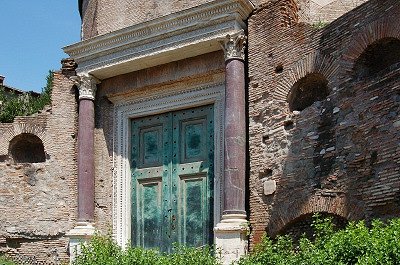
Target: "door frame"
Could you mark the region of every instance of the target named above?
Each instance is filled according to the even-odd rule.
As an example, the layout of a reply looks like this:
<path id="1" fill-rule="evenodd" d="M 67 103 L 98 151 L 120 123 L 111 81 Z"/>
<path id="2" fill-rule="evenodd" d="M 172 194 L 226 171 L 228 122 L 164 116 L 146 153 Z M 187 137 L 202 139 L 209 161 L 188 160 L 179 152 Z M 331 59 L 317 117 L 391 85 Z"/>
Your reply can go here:
<path id="1" fill-rule="evenodd" d="M 157 90 L 145 97 L 135 98 L 134 95 L 127 97 L 121 97 L 114 100 L 114 126 L 113 149 L 113 219 L 113 237 L 121 247 L 125 247 L 131 238 L 131 188 L 130 147 L 130 127 L 132 119 L 178 110 L 212 104 L 214 105 L 214 182 L 213 228 L 220 222 L 222 211 L 223 194 L 222 190 L 223 186 L 224 158 L 224 137 L 225 91 L 225 76 L 222 74 L 215 77 L 214 81 L 201 84 L 191 84 L 189 81 L 178 84 L 162 93 Z M 180 88 L 188 88 L 184 90 L 176 91 Z"/>

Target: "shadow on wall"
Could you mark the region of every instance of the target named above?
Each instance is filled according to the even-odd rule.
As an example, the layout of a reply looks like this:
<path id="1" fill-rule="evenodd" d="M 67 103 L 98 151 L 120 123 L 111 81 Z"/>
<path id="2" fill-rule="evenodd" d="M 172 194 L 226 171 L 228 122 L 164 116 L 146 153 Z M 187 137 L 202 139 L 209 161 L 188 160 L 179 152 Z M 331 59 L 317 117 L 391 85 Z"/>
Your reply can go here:
<path id="1" fill-rule="evenodd" d="M 354 65 L 353 72 L 354 70 L 354 76 L 356 80 L 361 81 L 366 78 L 371 77 L 377 77 L 382 75 L 384 71 L 393 70 L 399 67 L 398 63 L 400 63 L 400 39 L 392 37 L 384 37 L 377 40 L 370 44 L 357 59 Z"/>
<path id="2" fill-rule="evenodd" d="M 269 235 L 292 233 L 294 238 L 307 231 L 305 227 L 309 224 L 312 213 L 321 212 L 334 217 L 340 226 L 350 220 L 380 218 L 384 219 L 399 216 L 400 183 L 397 146 L 400 141 L 399 125 L 400 107 L 400 88 L 399 84 L 400 70 L 400 25 L 396 8 L 391 11 L 392 16 L 381 14 L 382 18 L 364 24 L 343 38 L 334 49 L 325 43 L 337 32 L 346 32 L 351 25 L 342 23 L 347 17 L 342 18 L 321 30 L 319 49 L 312 55 L 307 55 L 291 68 L 283 85 L 279 89 L 286 86 L 287 96 L 286 112 L 290 114 L 283 124 L 282 134 L 287 138 L 287 153 L 274 197 L 263 196 L 263 200 L 266 205 L 273 205 L 266 230 Z M 345 16 L 368 11 L 366 5 L 362 5 Z M 335 54 L 335 58 L 329 59 L 331 54 Z"/>

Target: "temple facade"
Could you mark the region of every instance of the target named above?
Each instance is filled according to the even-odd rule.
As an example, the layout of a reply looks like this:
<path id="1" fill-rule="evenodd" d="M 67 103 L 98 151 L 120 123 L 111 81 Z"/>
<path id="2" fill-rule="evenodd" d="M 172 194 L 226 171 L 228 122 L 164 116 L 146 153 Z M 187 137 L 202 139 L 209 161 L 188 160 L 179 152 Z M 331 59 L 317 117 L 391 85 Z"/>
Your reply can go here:
<path id="1" fill-rule="evenodd" d="M 106 232 L 111 229 L 114 239 L 122 246 L 128 244 L 170 252 L 173 241 L 196 247 L 213 244 L 220 249 L 223 263 L 229 264 L 252 249 L 265 233 L 273 237 L 280 234 L 290 234 L 295 237 L 308 232 L 312 213 L 331 216 L 336 224 L 343 225 L 352 220 L 400 217 L 400 20 L 400 3 L 395 0 L 291 0 L 271 1 L 255 0 L 139 1 L 83 0 L 78 2 L 82 20 L 82 40 L 63 49 L 70 57 L 55 78 L 51 110 L 33 117 L 19 117 L 11 124 L 0 124 L 0 178 L 0 208 L 7 213 L 14 209 L 14 214 L 5 214 L 0 225 L 0 252 L 55 263 L 74 257 L 80 242 L 90 239 L 96 230 Z M 19 140 L 33 137 L 30 142 L 43 146 L 44 160 L 22 162 L 12 156 Z M 22 217 L 28 210 L 36 213 L 28 220 Z"/>

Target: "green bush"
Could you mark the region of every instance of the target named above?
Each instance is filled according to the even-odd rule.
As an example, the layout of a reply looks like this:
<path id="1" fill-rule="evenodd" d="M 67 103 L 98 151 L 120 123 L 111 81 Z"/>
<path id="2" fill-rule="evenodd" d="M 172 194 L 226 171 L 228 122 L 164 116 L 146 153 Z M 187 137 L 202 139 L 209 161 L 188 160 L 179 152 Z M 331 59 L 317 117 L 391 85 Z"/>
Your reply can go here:
<path id="1" fill-rule="evenodd" d="M 374 221 L 369 229 L 363 221 L 357 223 L 352 222 L 344 229 L 336 232 L 330 219 L 321 220 L 317 217 L 314 217 L 313 226 L 315 233 L 315 240 L 312 241 L 303 236 L 297 244 L 293 243 L 291 238 L 287 236 L 280 236 L 274 241 L 267 237 L 263 237 L 262 242 L 257 245 L 253 253 L 241 259 L 238 263 L 240 265 L 255 265 L 259 264 L 268 265 L 277 265 L 281 264 L 290 265 L 307 265 L 311 264 L 316 265 L 344 265 L 348 264 L 371 265 L 393 265 L 400 264 L 400 219 L 394 219 L 385 224 L 380 221 Z"/>
<path id="2" fill-rule="evenodd" d="M 0 254 L 0 265 L 16 265 L 16 263 L 15 263 L 9 259 L 5 257 Z"/>
<path id="3" fill-rule="evenodd" d="M 163 253 L 153 249 L 146 249 L 134 247 L 128 247 L 124 250 L 120 247 L 108 236 L 95 235 L 88 245 L 82 245 L 82 252 L 76 259 L 73 264 L 78 265 L 157 265 L 215 265 L 219 264 L 212 252 L 211 248 L 207 247 L 203 248 L 190 248 L 178 245 L 175 245 L 173 253 L 169 254 Z"/>
<path id="4" fill-rule="evenodd" d="M 20 116 L 28 116 L 38 112 L 44 108 L 44 106 L 51 104 L 51 94 L 54 76 L 53 72 L 49 71 L 49 73 L 46 79 L 47 82 L 45 87 L 42 90 L 42 92 L 39 97 L 34 97 L 28 93 L 20 96 L 14 95 L 6 95 L 3 89 L 0 86 L 0 122 L 4 123 L 8 123 L 13 122 L 15 117 Z"/>
<path id="5" fill-rule="evenodd" d="M 336 231 L 330 218 L 322 220 L 315 215 L 312 225 L 315 233 L 315 240 L 308 239 L 304 236 L 297 242 L 293 242 L 289 236 L 280 236 L 274 240 L 264 236 L 261 243 L 256 246 L 254 251 L 237 262 L 238 265 L 349 265 L 400 265 L 400 219 L 394 219 L 385 224 L 381 221 L 374 221 L 369 228 L 364 222 L 351 222 L 345 229 Z M 82 254 L 75 260 L 74 265 L 175 265 L 218 265 L 218 261 L 210 248 L 189 248 L 177 245 L 174 246 L 174 252 L 170 254 L 162 253 L 156 250 L 150 250 L 128 247 L 125 251 L 120 247 L 108 236 L 95 235 L 89 244 L 83 246 Z"/>

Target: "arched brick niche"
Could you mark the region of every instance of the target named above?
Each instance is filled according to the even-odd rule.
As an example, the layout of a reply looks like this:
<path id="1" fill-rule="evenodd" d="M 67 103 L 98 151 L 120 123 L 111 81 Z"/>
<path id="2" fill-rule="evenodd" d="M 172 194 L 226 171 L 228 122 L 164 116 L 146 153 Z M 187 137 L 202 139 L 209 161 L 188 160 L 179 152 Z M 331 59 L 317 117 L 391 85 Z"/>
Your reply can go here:
<path id="1" fill-rule="evenodd" d="M 374 53 L 374 56 L 381 56 L 388 53 L 384 50 L 389 49 L 393 50 L 393 48 L 397 47 L 397 41 L 394 39 L 400 40 L 400 21 L 398 18 L 399 13 L 395 13 L 395 15 L 376 20 L 359 29 L 357 34 L 355 34 L 342 57 L 343 61 L 340 75 L 342 79 L 346 79 L 350 76 L 354 75 L 354 71 L 360 68 L 364 64 L 363 59 L 365 59 L 368 54 Z M 386 63 L 390 63 L 392 60 L 386 60 Z M 377 63 L 371 65 L 378 65 Z"/>
<path id="2" fill-rule="evenodd" d="M 327 197 L 316 195 L 308 198 L 297 200 L 295 202 L 281 203 L 272 208 L 270 217 L 267 223 L 266 231 L 269 236 L 274 237 L 284 231 L 298 220 L 302 220 L 303 217 L 311 216 L 315 213 L 327 213 L 333 216 L 337 216 L 350 221 L 364 219 L 364 209 L 362 205 L 357 202 L 351 200 L 345 196 Z"/>
<path id="3" fill-rule="evenodd" d="M 309 213 L 300 216 L 290 222 L 278 232 L 278 235 L 288 235 L 296 242 L 304 235 L 309 239 L 314 239 L 315 231 L 312 226 L 313 220 L 313 215 L 316 213 Z M 343 217 L 336 214 L 325 212 L 318 212 L 320 219 L 330 218 L 336 229 L 343 229 L 347 225 L 348 221 L 347 219 Z"/>
<path id="4" fill-rule="evenodd" d="M 42 140 L 38 136 L 31 134 L 27 133 L 23 133 L 16 136 L 10 141 L 9 148 L 9 155 L 15 163 L 40 163 L 46 161 L 46 157 Z"/>
<path id="5" fill-rule="evenodd" d="M 329 93 L 332 82 L 338 71 L 339 67 L 338 61 L 330 55 L 323 54 L 317 51 L 306 54 L 303 58 L 292 65 L 279 81 L 276 88 L 273 92 L 272 96 L 274 100 L 288 102 L 290 111 L 297 110 L 301 110 L 311 105 L 315 101 L 324 99 Z"/>
<path id="6" fill-rule="evenodd" d="M 289 91 L 287 100 L 289 104 L 290 111 L 301 111 L 310 106 L 315 102 L 323 100 L 327 97 L 329 93 L 328 86 L 328 81 L 322 74 L 318 73 L 310 73 L 296 82 Z"/>
<path id="7" fill-rule="evenodd" d="M 359 78 L 363 78 L 367 76 L 373 76 L 381 71 L 386 69 L 395 64 L 400 63 L 400 39 L 395 38 L 391 37 L 387 37 L 378 40 L 369 45 L 360 56 L 359 56 L 354 65 L 354 74 Z"/>
<path id="8" fill-rule="evenodd" d="M 50 141 L 49 134 L 46 134 L 47 119 L 38 120 L 36 116 L 29 116 L 27 117 L 17 117 L 17 121 L 11 124 L 2 124 L 2 126 L 6 126 L 3 131 L 2 137 L 0 137 L 0 156 L 9 156 L 9 151 L 10 143 L 13 139 L 19 135 L 24 134 L 31 134 L 37 136 L 42 141 L 45 148 L 45 152 L 49 154 L 49 150 L 46 149 L 46 147 L 52 147 L 52 142 Z"/>

